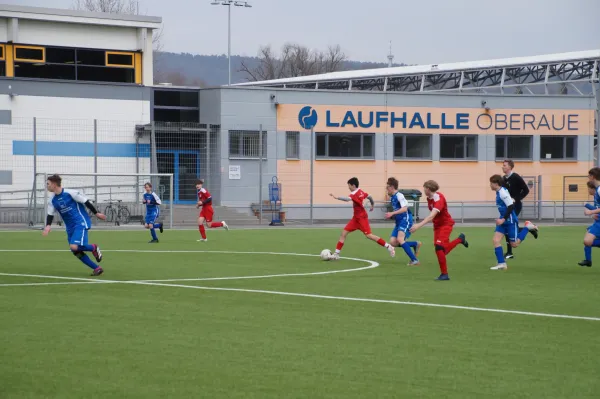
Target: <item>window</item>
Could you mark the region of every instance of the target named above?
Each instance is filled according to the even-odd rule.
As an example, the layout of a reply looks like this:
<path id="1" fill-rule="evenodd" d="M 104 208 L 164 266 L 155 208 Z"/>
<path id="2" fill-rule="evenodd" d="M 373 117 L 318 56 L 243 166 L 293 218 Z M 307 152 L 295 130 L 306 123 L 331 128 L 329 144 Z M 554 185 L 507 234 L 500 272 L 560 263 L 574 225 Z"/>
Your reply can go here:
<path id="1" fill-rule="evenodd" d="M 560 160 L 572 160 L 576 159 L 576 136 L 541 136 L 540 141 L 540 159 L 545 160 L 543 159 L 549 160 L 553 159 Z"/>
<path id="2" fill-rule="evenodd" d="M 105 66 L 122 67 L 127 67 L 134 68 L 134 53 L 115 52 L 111 52 L 107 51 L 105 57 Z"/>
<path id="3" fill-rule="evenodd" d="M 4 44 L 0 44 L 0 76 L 6 76 L 6 69 L 5 46 Z"/>
<path id="4" fill-rule="evenodd" d="M 50 47 L 28 46 L 14 45 L 14 76 L 27 78 L 50 79 L 72 80 L 105 82 L 136 83 L 136 70 L 134 60 L 137 53 L 129 52 L 114 52 L 102 50 Z M 5 69 L 3 58 L 0 56 L 0 73 Z M 2 56 L 5 49 L 2 44 Z M 140 71 L 138 65 L 138 76 Z"/>
<path id="5" fill-rule="evenodd" d="M 461 136 L 463 135 L 440 135 L 440 159 L 458 159 L 477 160 L 477 136 L 473 135 Z"/>
<path id="6" fill-rule="evenodd" d="M 260 158 L 260 137 L 258 131 L 237 131 L 231 130 L 229 133 L 229 158 Z M 267 156 L 267 132 L 262 132 L 262 156 L 264 160 Z"/>
<path id="7" fill-rule="evenodd" d="M 165 90 L 154 90 L 154 103 L 155 107 L 158 106 L 174 107 L 199 108 L 199 95 L 198 91 L 187 91 Z"/>
<path id="8" fill-rule="evenodd" d="M 299 139 L 299 132 L 291 132 L 287 131 L 286 134 L 286 159 L 299 159 L 299 148 L 300 144 Z"/>
<path id="9" fill-rule="evenodd" d="M 316 133 L 316 156 L 322 158 L 366 158 L 370 159 L 374 158 L 374 134 L 351 134 L 335 133 L 331 134 L 321 133 Z"/>
<path id="10" fill-rule="evenodd" d="M 431 159 L 432 147 L 432 135 L 400 134 L 394 134 L 394 159 Z"/>
<path id="11" fill-rule="evenodd" d="M 195 110 L 181 109 L 176 108 L 172 109 L 154 108 L 154 120 L 158 122 L 176 122 L 199 123 L 199 110 Z"/>
<path id="12" fill-rule="evenodd" d="M 23 46 L 14 46 L 14 58 L 15 62 L 19 61 L 26 62 L 45 62 L 45 47 Z"/>
<path id="13" fill-rule="evenodd" d="M 532 136 L 496 136 L 496 159 L 515 159 L 528 160 L 532 159 Z"/>

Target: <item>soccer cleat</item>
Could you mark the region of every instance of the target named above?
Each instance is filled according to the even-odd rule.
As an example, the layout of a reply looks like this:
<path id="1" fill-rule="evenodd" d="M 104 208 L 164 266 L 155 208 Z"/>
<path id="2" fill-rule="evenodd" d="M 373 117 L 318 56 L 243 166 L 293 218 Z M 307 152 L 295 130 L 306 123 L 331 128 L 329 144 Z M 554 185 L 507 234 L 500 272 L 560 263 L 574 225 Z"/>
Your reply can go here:
<path id="1" fill-rule="evenodd" d="M 462 245 L 467 248 L 469 247 L 469 244 L 467 240 L 465 234 L 461 233 L 460 234 L 458 238 L 461 240 Z"/>
<path id="2" fill-rule="evenodd" d="M 93 244 L 93 249 L 92 253 L 97 262 L 99 263 L 102 261 L 103 257 L 102 253 L 100 250 L 99 246 L 95 244 Z"/>
<path id="3" fill-rule="evenodd" d="M 450 279 L 448 274 L 440 274 L 440 275 L 437 279 L 436 277 L 436 281 L 449 281 Z"/>
<path id="4" fill-rule="evenodd" d="M 422 245 L 422 242 L 418 241 L 417 244 L 417 246 L 415 250 L 415 257 L 419 257 L 420 250 Z"/>
<path id="5" fill-rule="evenodd" d="M 504 257 L 508 260 L 509 259 L 513 259 L 514 257 L 515 256 L 511 253 L 509 253 L 507 252 Z"/>
<path id="6" fill-rule="evenodd" d="M 508 268 L 507 264 L 506 263 L 502 263 L 490 268 L 490 270 L 507 270 Z"/>
<path id="7" fill-rule="evenodd" d="M 538 227 L 531 222 L 530 221 L 526 221 L 524 226 L 528 229 L 528 230 L 534 237 L 536 240 L 538 237 Z"/>
<path id="8" fill-rule="evenodd" d="M 592 267 L 592 262 L 587 260 L 584 260 L 580 262 L 579 261 L 578 265 L 584 267 Z"/>
<path id="9" fill-rule="evenodd" d="M 98 266 L 97 268 L 93 270 L 93 272 L 91 276 L 98 276 L 102 274 L 103 274 L 103 270 L 102 268 Z"/>
<path id="10" fill-rule="evenodd" d="M 228 231 L 229 229 L 229 227 L 225 221 L 222 221 L 222 227 L 226 230 Z"/>
<path id="11" fill-rule="evenodd" d="M 159 243 L 159 240 L 158 239 L 154 239 L 148 242 L 148 243 L 152 244 L 153 243 Z"/>
<path id="12" fill-rule="evenodd" d="M 390 254 L 390 255 L 392 258 L 395 257 L 395 250 L 393 246 L 389 245 L 387 248 L 387 249 Z"/>
<path id="13" fill-rule="evenodd" d="M 201 239 L 197 240 L 197 242 L 206 242 L 209 240 L 205 239 Z"/>
<path id="14" fill-rule="evenodd" d="M 414 260 L 416 261 L 411 261 L 406 265 L 409 266 L 418 266 L 420 265 L 420 261 L 418 260 Z"/>
<path id="15" fill-rule="evenodd" d="M 163 233 L 164 231 L 163 225 L 161 222 L 159 229 L 160 233 Z"/>
<path id="16" fill-rule="evenodd" d="M 339 253 L 334 253 L 329 256 L 329 260 L 339 260 L 340 258 L 340 257 Z"/>

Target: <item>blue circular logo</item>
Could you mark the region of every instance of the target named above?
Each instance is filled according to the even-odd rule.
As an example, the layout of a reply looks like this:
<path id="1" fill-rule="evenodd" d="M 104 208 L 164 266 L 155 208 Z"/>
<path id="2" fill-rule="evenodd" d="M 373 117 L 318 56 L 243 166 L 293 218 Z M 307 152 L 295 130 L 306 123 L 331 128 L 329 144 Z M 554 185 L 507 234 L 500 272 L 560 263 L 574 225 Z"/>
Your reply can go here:
<path id="1" fill-rule="evenodd" d="M 302 128 L 308 130 L 313 128 L 316 126 L 318 119 L 317 111 L 310 106 L 305 106 L 299 111 L 298 118 L 299 123 Z"/>

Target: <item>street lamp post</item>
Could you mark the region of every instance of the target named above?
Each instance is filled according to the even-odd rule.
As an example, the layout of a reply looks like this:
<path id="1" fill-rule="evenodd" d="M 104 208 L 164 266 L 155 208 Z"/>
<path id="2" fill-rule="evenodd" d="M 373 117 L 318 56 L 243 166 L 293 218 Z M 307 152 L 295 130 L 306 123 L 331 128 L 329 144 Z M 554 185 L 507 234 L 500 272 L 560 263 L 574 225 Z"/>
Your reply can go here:
<path id="1" fill-rule="evenodd" d="M 223 5 L 228 7 L 228 85 L 231 85 L 231 6 L 251 8 L 253 6 L 246 1 L 222 0 L 215 0 L 211 2 L 211 5 Z"/>

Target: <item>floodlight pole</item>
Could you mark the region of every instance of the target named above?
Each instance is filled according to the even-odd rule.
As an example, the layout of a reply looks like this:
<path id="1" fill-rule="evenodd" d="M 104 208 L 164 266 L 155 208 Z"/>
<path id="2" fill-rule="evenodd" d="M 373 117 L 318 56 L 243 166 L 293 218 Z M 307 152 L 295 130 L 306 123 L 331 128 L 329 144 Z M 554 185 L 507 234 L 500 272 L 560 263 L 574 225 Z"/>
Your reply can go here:
<path id="1" fill-rule="evenodd" d="M 228 7 L 228 86 L 232 85 L 231 84 L 231 6 L 243 7 L 250 8 L 253 6 L 246 1 L 222 0 L 215 0 L 211 2 L 211 5 L 223 5 Z"/>

